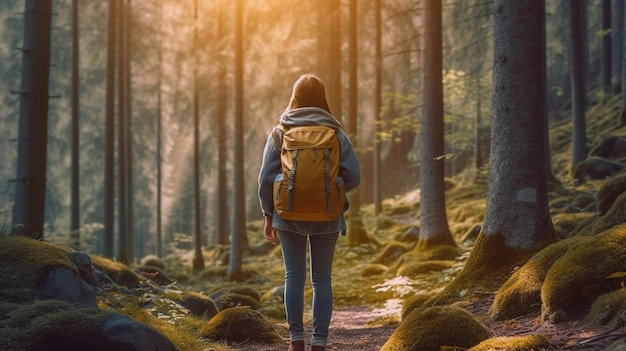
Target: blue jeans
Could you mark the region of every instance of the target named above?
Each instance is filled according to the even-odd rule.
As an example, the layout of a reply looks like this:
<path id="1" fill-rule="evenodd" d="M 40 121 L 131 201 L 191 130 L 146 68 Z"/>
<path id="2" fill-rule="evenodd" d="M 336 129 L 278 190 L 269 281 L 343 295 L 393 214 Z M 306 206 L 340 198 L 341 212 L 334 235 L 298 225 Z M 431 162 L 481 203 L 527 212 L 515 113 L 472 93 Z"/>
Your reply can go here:
<path id="1" fill-rule="evenodd" d="M 281 246 L 285 268 L 285 308 L 291 341 L 304 340 L 303 314 L 304 310 L 304 289 L 306 278 L 306 259 L 307 237 L 310 245 L 311 268 L 311 279 L 313 291 L 312 309 L 313 313 L 313 332 L 311 344 L 326 347 L 333 304 L 331 277 L 333 260 L 338 234 L 323 234 L 303 235 L 279 230 L 278 234 Z"/>

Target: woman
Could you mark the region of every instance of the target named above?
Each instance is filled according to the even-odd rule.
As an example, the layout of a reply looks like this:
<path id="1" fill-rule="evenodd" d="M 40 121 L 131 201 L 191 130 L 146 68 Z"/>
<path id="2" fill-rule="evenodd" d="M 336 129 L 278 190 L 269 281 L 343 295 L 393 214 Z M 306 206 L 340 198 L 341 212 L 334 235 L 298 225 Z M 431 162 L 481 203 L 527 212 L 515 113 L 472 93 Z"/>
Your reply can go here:
<path id="1" fill-rule="evenodd" d="M 310 248 L 311 265 L 311 279 L 313 290 L 313 334 L 311 339 L 312 351 L 325 351 L 327 343 L 329 326 L 332 312 L 332 296 L 331 275 L 335 246 L 340 232 L 345 233 L 346 227 L 343 213 L 333 220 L 325 222 L 291 221 L 283 219 L 274 212 L 273 197 L 273 184 L 276 177 L 281 171 L 280 149 L 276 145 L 275 138 L 270 134 L 267 139 L 263 154 L 263 159 L 259 177 L 259 200 L 265 218 L 264 235 L 267 241 L 275 244 L 280 242 L 285 266 L 285 307 L 290 337 L 290 351 L 304 351 L 304 330 L 303 321 L 304 299 L 304 288 L 306 277 L 306 249 L 308 240 Z M 361 178 L 359 163 L 350 141 L 346 134 L 340 128 L 340 124 L 332 115 L 327 101 L 323 82 L 316 75 L 304 74 L 295 82 L 289 102 L 279 121 L 285 128 L 307 125 L 321 125 L 335 129 L 340 147 L 340 157 L 339 176 L 343 179 L 347 192 L 357 188 Z M 348 207 L 347 201 L 344 212 Z"/>

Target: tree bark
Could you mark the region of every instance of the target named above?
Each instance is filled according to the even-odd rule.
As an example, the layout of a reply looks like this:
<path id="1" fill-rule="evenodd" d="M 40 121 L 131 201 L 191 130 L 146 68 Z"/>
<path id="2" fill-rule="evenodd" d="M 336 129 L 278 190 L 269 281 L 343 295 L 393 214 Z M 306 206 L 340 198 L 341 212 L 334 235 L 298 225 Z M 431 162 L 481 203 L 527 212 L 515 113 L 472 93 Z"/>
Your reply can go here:
<path id="1" fill-rule="evenodd" d="M 379 136 L 382 107 L 382 67 L 383 63 L 382 52 L 382 7 L 381 0 L 375 0 L 375 26 L 376 30 L 375 49 L 375 119 L 376 123 L 375 132 L 373 156 L 373 197 L 375 214 L 379 214 L 382 210 L 381 185 L 381 141 Z"/>
<path id="2" fill-rule="evenodd" d="M 217 240 L 218 244 L 224 245 L 228 244 L 228 204 L 227 191 L 228 187 L 226 175 L 227 147 L 226 125 L 227 95 L 226 91 L 227 87 L 226 79 L 227 73 L 226 61 L 224 57 L 220 57 L 219 62 L 219 68 L 218 89 L 219 99 L 217 109 L 217 122 L 216 120 L 218 135 L 218 163 L 216 189 L 216 224 Z M 226 35 L 224 28 L 224 13 L 221 11 L 219 20 L 218 31 L 220 39 Z"/>
<path id="3" fill-rule="evenodd" d="M 246 235 L 246 218 L 244 185 L 244 160 L 243 119 L 244 107 L 243 103 L 244 85 L 243 73 L 244 68 L 243 59 L 243 33 L 244 29 L 243 16 L 243 0 L 235 0 L 235 7 L 235 107 L 234 126 L 234 158 L 233 173 L 234 185 L 233 194 L 234 198 L 233 205 L 234 210 L 231 237 L 228 278 L 231 280 L 237 281 L 242 279 L 243 274 L 242 267 L 243 241 Z"/>
<path id="4" fill-rule="evenodd" d="M 19 115 L 17 173 L 13 219 L 14 223 L 24 225 L 23 235 L 43 241 L 44 233 L 45 192 L 46 186 L 47 118 L 49 94 L 49 80 L 52 4 L 51 0 L 27 0 L 25 4 L 24 21 L 24 30 L 20 100 L 20 111 Z"/>
<path id="5" fill-rule="evenodd" d="M 416 246 L 417 250 L 425 248 L 442 245 L 456 245 L 448 227 L 445 204 L 444 171 L 444 143 L 443 100 L 442 69 L 442 15 L 441 2 L 437 0 L 424 0 L 422 4 L 422 17 L 423 25 L 422 48 L 421 53 L 422 59 L 421 82 L 422 80 L 421 147 L 420 180 L 420 245 Z"/>
<path id="6" fill-rule="evenodd" d="M 115 133 L 114 129 L 115 119 L 115 67 L 116 45 L 116 34 L 117 0 L 109 0 L 108 29 L 107 56 L 106 91 L 105 114 L 105 150 L 104 203 L 104 233 L 103 254 L 105 257 L 112 258 L 114 254 L 114 170 L 114 155 Z"/>
<path id="7" fill-rule="evenodd" d="M 573 142 L 572 168 L 587 158 L 586 131 L 585 113 L 586 93 L 584 51 L 584 43 L 582 40 L 584 31 L 583 12 L 583 0 L 571 0 L 570 5 L 571 45 L 570 51 L 571 61 L 572 110 L 573 116 Z"/>
<path id="8" fill-rule="evenodd" d="M 195 270 L 203 269 L 205 265 L 202 250 L 201 212 L 200 199 L 200 190 L 199 137 L 199 102 L 198 79 L 198 65 L 197 48 L 198 44 L 197 39 L 198 13 L 198 0 L 194 0 L 194 33 L 193 44 L 194 50 L 193 55 L 194 63 L 194 80 L 193 103 L 194 146 L 193 147 L 194 151 L 193 160 L 194 168 L 193 172 L 194 184 L 194 257 L 192 261 L 192 268 Z"/>
<path id="9" fill-rule="evenodd" d="M 80 251 L 80 187 L 79 132 L 80 127 L 79 114 L 79 55 L 80 51 L 79 44 L 79 12 L 78 0 L 72 0 L 72 106 L 71 112 L 72 116 L 71 131 L 71 158 L 72 162 L 71 171 L 71 222 L 70 227 L 72 247 Z"/>
<path id="10" fill-rule="evenodd" d="M 327 65 L 328 69 L 327 90 L 328 100 L 332 113 L 337 120 L 342 121 L 342 81 L 341 77 L 342 73 L 341 56 L 341 0 L 327 0 L 329 8 L 328 43 L 328 60 Z"/>

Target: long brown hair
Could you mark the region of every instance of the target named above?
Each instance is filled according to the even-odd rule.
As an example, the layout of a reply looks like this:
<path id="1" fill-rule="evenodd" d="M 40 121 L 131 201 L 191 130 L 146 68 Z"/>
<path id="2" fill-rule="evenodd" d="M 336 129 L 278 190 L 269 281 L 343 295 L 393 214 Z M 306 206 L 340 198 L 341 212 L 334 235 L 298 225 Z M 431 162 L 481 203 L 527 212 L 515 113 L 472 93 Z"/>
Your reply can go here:
<path id="1" fill-rule="evenodd" d="M 313 74 L 307 73 L 299 77 L 294 84 L 289 102 L 286 109 L 287 111 L 302 107 L 315 107 L 324 109 L 332 115 L 329 105 L 326 98 L 325 87 L 321 79 Z"/>

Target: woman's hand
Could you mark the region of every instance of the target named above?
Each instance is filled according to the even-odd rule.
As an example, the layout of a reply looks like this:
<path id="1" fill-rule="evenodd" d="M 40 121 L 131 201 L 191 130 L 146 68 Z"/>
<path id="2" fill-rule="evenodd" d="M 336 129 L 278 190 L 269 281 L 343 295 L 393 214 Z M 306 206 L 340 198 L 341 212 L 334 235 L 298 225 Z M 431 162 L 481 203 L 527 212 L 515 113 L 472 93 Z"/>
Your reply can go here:
<path id="1" fill-rule="evenodd" d="M 264 233 L 265 239 L 269 242 L 273 244 L 277 244 L 279 241 L 275 228 L 272 227 L 272 217 L 270 216 L 265 216 Z"/>

